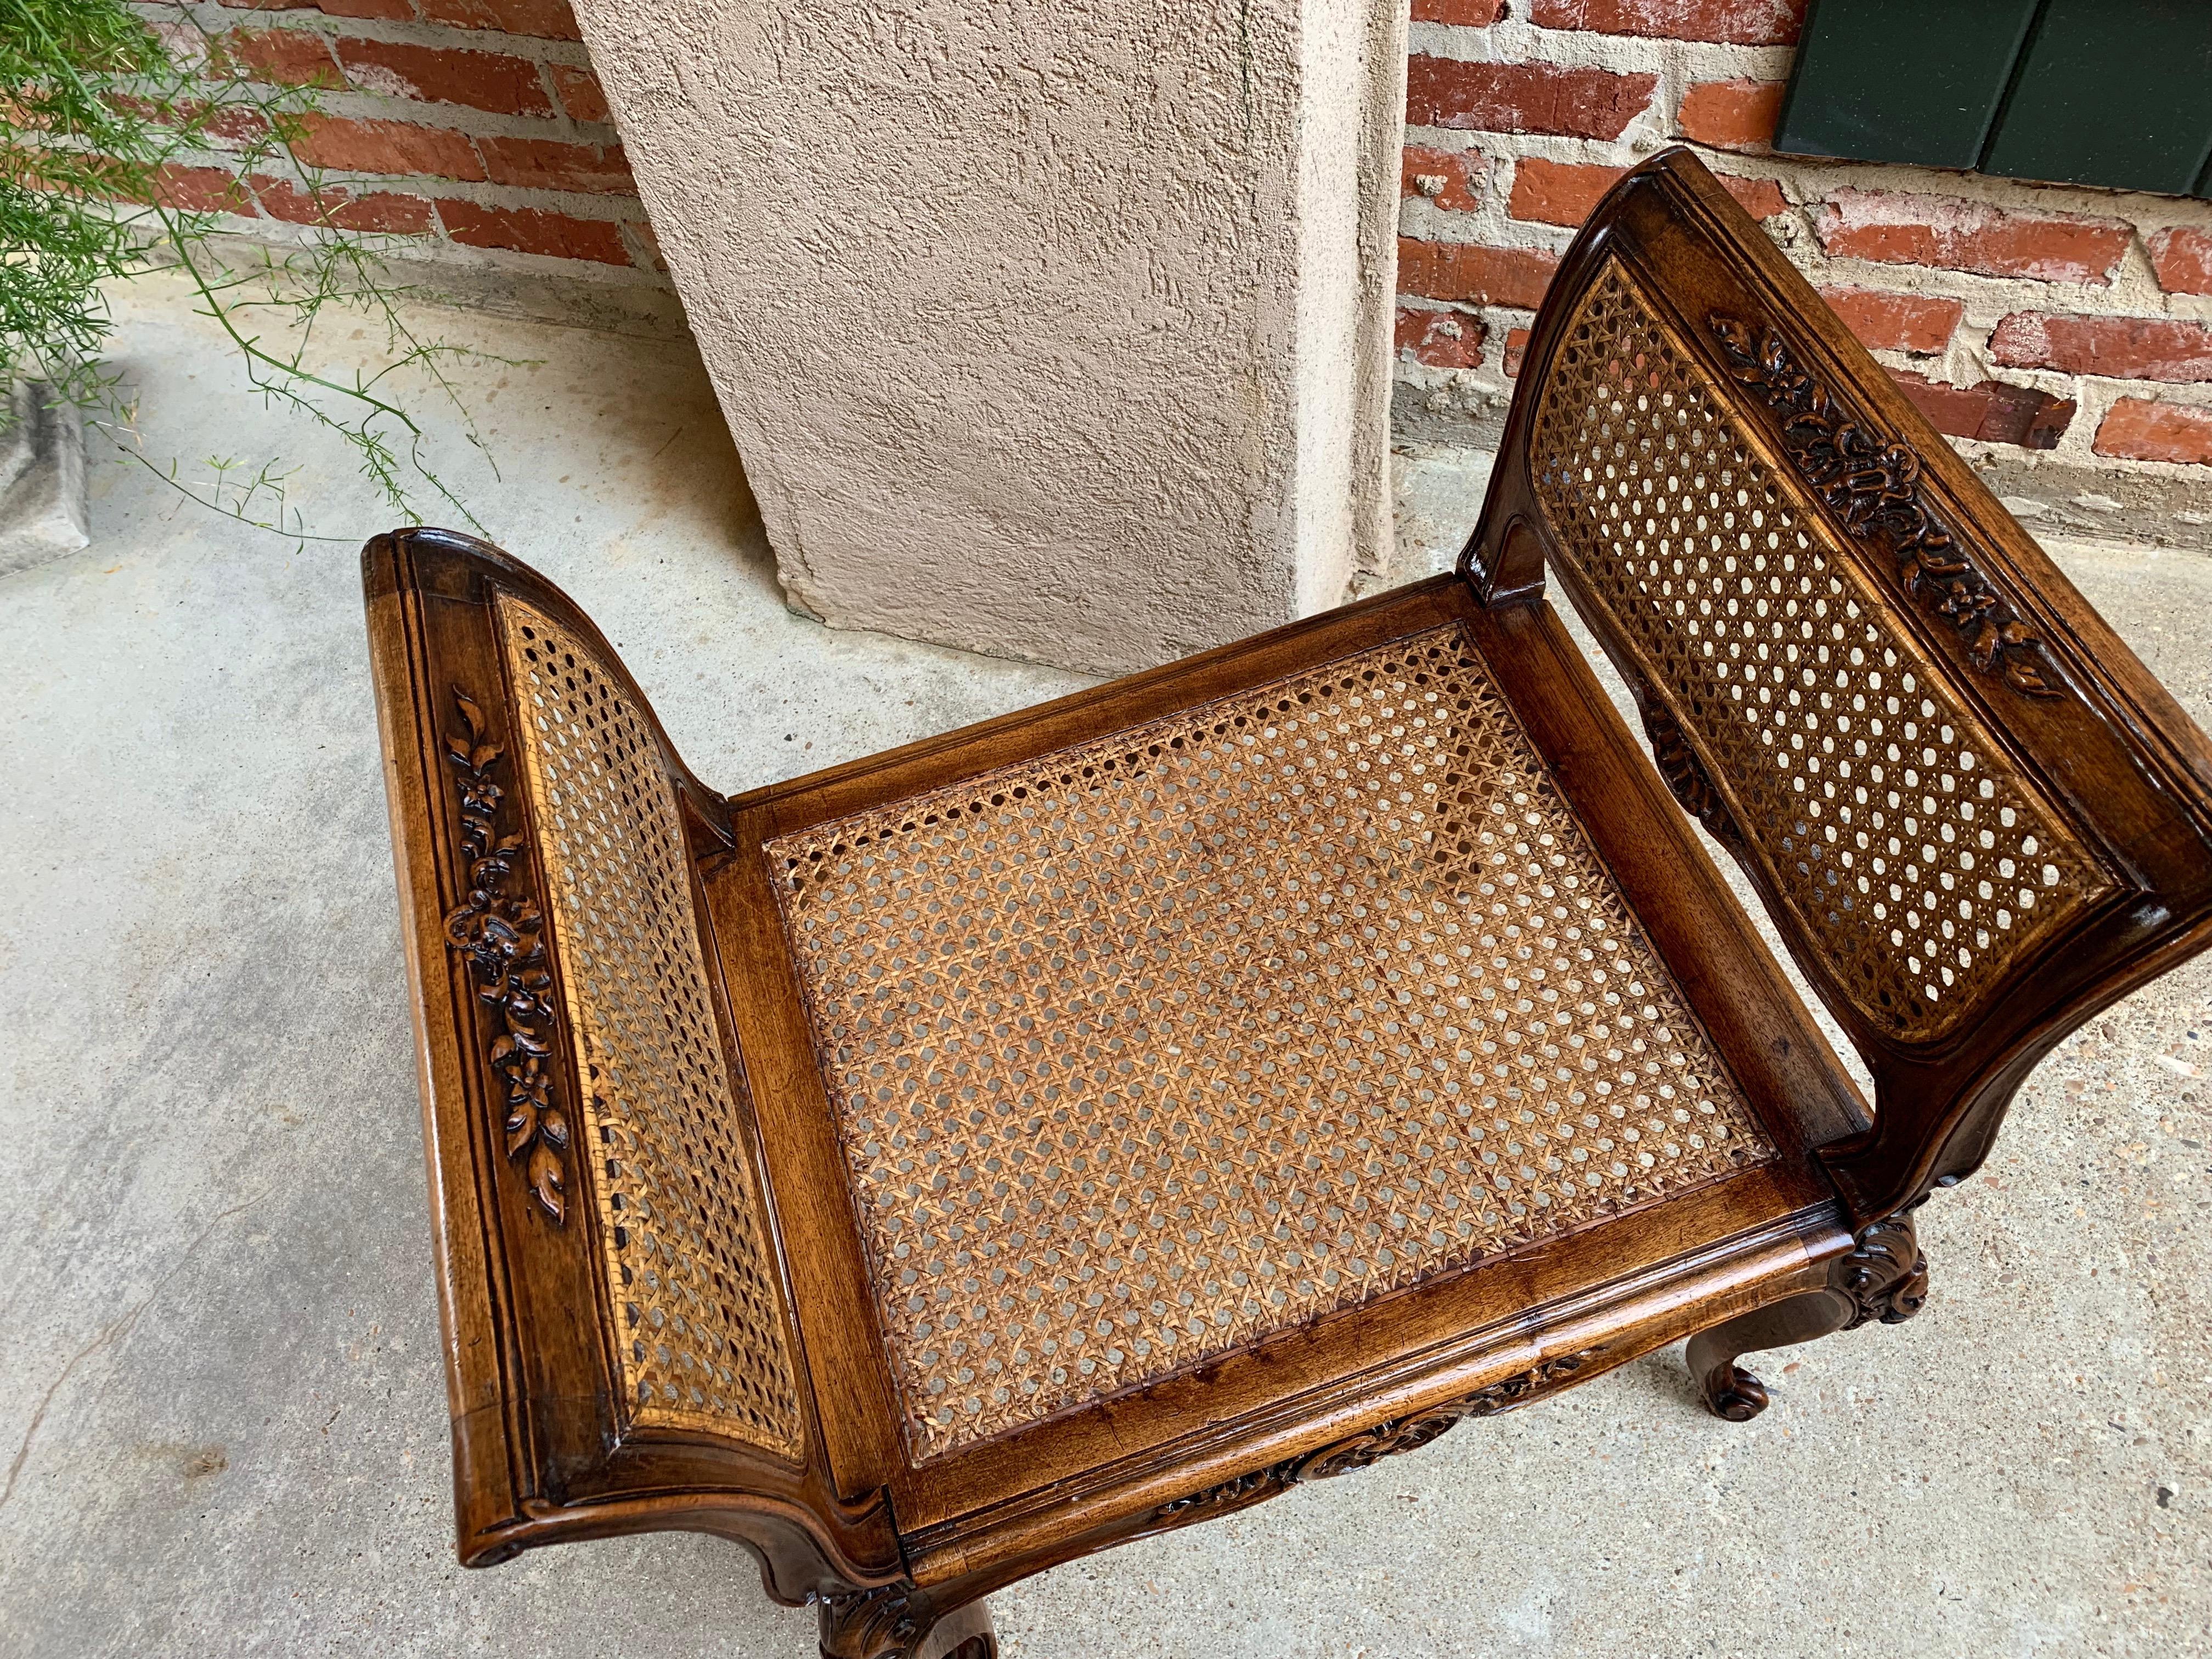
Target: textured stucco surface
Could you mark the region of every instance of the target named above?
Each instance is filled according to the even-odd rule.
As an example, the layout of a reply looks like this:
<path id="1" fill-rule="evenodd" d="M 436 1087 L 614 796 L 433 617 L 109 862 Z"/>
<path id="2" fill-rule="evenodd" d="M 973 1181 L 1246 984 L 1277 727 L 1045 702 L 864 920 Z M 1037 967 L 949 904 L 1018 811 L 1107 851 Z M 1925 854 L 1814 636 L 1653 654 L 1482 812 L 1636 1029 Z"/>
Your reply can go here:
<path id="1" fill-rule="evenodd" d="M 92 548 L 0 581 L 0 1655 L 41 1659 L 320 1654 L 421 1659 L 810 1659 L 810 1616 L 769 1605 L 736 1548 L 675 1534 L 565 1547 L 475 1573 L 453 1563 L 448 1450 L 406 996 L 353 550 L 243 538 L 134 468 L 95 466 Z M 1686 1659 L 2212 1655 L 2212 963 L 2199 962 L 2106 1014 L 2038 1068 L 1986 1172 L 1922 1212 L 1935 1294 L 1914 1322 L 1830 1338 L 1765 1364 L 1776 1404 L 1753 1425 L 1718 1424 L 1693 1407 L 1676 1352 L 1249 1513 L 1060 1568 L 994 1598 L 1009 1659 Z M 434 324 L 519 362 L 464 369 L 506 477 L 465 480 L 493 535 L 558 580 L 606 628 L 702 775 L 733 789 L 859 756 L 1073 688 L 1073 675 L 823 628 L 788 612 L 699 362 L 674 347 L 476 317 Z M 294 454 L 298 498 L 327 526 L 386 523 L 343 468 L 258 407 L 181 289 L 134 295 L 121 343 L 156 456 L 219 427 L 237 454 Z M 2200 721 L 2212 718 L 2212 562 L 2183 554 L 2061 546 L 2063 566 Z M 1407 538 L 1448 557 L 1474 507 L 1474 483 L 1437 452 L 1403 458 Z"/>
<path id="2" fill-rule="evenodd" d="M 1397 0 L 1250 0 L 1235 8 L 1106 0 L 729 6 L 701 0 L 585 0 L 578 9 L 653 220 L 755 489 L 792 603 L 830 622 L 1087 667 L 1129 667 L 1175 657 L 1340 600 L 1358 565 L 1386 556 L 1385 392 L 1404 22 Z"/>

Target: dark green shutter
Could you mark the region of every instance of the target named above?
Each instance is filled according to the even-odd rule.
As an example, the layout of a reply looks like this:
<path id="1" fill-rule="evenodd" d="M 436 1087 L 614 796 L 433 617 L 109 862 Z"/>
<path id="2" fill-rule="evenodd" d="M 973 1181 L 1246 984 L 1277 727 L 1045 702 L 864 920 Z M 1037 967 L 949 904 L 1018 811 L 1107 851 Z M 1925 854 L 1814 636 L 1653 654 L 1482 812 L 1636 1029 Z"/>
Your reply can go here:
<path id="1" fill-rule="evenodd" d="M 2212 0 L 1814 0 L 1784 106 L 1775 147 L 1782 152 L 1975 170 L 2005 176 L 2177 194 L 2206 194 L 2212 183 Z"/>
<path id="2" fill-rule="evenodd" d="M 1818 0 L 1808 21 L 1782 112 L 1776 148 L 1791 153 L 1963 169 L 1975 167 L 1987 141 L 2014 60 L 2039 9 L 2039 0 Z"/>

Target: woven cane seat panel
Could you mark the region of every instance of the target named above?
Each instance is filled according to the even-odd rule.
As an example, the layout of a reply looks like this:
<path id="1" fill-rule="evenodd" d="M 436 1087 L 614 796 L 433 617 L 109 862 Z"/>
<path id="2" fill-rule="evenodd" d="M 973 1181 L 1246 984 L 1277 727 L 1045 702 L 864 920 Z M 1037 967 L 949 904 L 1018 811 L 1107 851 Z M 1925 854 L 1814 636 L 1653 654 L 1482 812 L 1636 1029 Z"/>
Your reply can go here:
<path id="1" fill-rule="evenodd" d="M 1673 340 L 1631 276 L 1616 262 L 1593 283 L 1567 326 L 1534 423 L 1531 470 L 1560 556 L 1652 669 L 1653 690 L 1689 737 L 1706 769 L 1734 799 L 1737 827 L 1767 865 L 1792 915 L 1865 1017 L 1907 1041 L 1944 1036 L 2019 957 L 2102 895 L 2107 884 L 2058 813 L 2008 763 L 2003 749 L 1914 637 L 1795 476 L 1769 467 L 1714 378 Z"/>
<path id="2" fill-rule="evenodd" d="M 538 847 L 548 873 L 558 962 L 580 1066 L 586 1133 L 581 1161 L 596 1200 L 629 1419 L 639 1426 L 693 1429 L 729 1437 L 795 1460 L 801 1449 L 796 1376 L 745 1127 L 719 1036 L 701 948 L 678 801 L 646 718 L 578 639 L 528 605 L 503 596 L 498 614 L 519 711 Z"/>
<path id="3" fill-rule="evenodd" d="M 848 1163 L 912 1455 L 935 1456 L 1145 1382 L 1272 1333 L 1698 1186 L 1771 1157 L 1771 1148 L 1479 657 L 1446 628 L 1113 737 L 769 842 L 767 849 Z"/>

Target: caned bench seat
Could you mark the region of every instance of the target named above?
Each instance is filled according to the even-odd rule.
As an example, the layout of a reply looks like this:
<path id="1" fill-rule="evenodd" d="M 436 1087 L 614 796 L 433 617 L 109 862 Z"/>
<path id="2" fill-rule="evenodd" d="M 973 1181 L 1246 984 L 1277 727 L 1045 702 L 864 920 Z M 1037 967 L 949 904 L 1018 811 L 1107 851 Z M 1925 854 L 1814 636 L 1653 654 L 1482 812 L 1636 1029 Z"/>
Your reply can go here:
<path id="1" fill-rule="evenodd" d="M 2212 924 L 2212 755 L 2202 737 L 1693 159 L 1669 151 L 1622 181 L 1561 265 L 1531 340 L 1490 498 L 1456 572 L 969 730 L 749 793 L 720 795 L 685 769 L 614 651 L 564 595 L 500 550 L 448 532 L 403 530 L 370 543 L 365 575 L 420 1044 L 453 1404 L 459 1553 L 483 1565 L 538 1544 L 672 1526 L 721 1533 L 755 1552 L 771 1595 L 820 1606 L 823 1650 L 840 1659 L 989 1655 L 988 1590 L 1062 1559 L 1242 1508 L 1577 1383 L 1681 1338 L 1708 1405 L 1740 1419 L 1766 1403 L 1739 1354 L 1916 1310 L 1928 1284 L 1910 1212 L 1980 1164 L 2021 1079 L 2066 1030 L 2203 945 Z M 1705 835 L 1736 860 L 1875 1085 L 1864 1097 L 1715 867 Z M 1630 685 L 1644 731 L 1621 722 L 1546 597 L 1555 577 Z"/>

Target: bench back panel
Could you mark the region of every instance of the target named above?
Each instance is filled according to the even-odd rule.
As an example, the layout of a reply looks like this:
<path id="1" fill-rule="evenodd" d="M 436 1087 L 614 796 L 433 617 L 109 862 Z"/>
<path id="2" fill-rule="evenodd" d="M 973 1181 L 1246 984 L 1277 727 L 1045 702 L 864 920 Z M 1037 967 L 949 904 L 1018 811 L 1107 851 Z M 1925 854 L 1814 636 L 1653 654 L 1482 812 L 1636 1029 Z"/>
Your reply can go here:
<path id="1" fill-rule="evenodd" d="M 1806 479 L 1772 460 L 1715 371 L 1680 346 L 1629 267 L 1614 262 L 1592 283 L 1568 321 L 1535 415 L 1531 458 L 1535 489 L 1557 538 L 1553 550 L 1648 667 L 1646 720 L 1656 734 L 1679 732 L 1725 805 L 1726 821 L 1857 1011 L 1875 1028 L 1915 1043 L 1942 1039 L 2002 986 L 2009 969 L 2106 896 L 2112 885 L 2059 810 L 1960 693 L 1954 665 L 1940 661 L 1905 627 L 1838 523 L 1820 511 Z M 2002 696 L 2057 696 L 2025 657 L 1995 665 Z"/>
<path id="2" fill-rule="evenodd" d="M 1627 683 L 1674 796 L 1736 856 L 1802 972 L 1865 1058 L 1876 1087 L 1872 1129 L 1827 1154 L 1853 1210 L 1872 1218 L 1977 1166 L 2018 1083 L 2067 1030 L 2212 939 L 2212 745 L 1694 155 L 1676 149 L 1633 168 L 1594 210 L 1557 270 L 1529 340 L 1483 517 L 1461 561 L 1486 604 L 1531 603 L 1555 577 Z"/>

